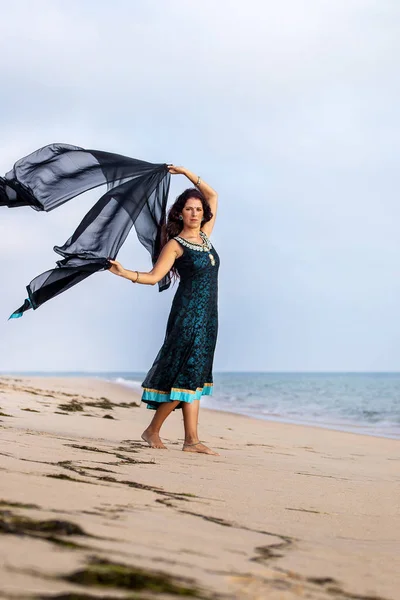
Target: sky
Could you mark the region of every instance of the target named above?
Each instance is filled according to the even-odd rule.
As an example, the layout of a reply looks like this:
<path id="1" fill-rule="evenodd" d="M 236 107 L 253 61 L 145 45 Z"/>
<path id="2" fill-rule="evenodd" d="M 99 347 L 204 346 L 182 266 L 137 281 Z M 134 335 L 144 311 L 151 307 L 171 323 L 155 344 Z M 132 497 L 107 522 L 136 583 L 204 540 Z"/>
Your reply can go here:
<path id="1" fill-rule="evenodd" d="M 218 0 L 113 0 L 21 0 L 17 3 L 0 0 L 3 27 L 0 39 L 0 175 L 9 170 L 17 159 L 47 144 L 59 142 L 123 154 L 152 162 L 170 162 L 190 168 L 219 192 L 219 212 L 212 239 L 221 259 L 219 286 L 219 333 L 214 365 L 215 371 L 396 371 L 400 369 L 400 206 L 399 202 L 400 98 L 400 4 L 395 0 Z M 156 286 L 136 286 L 107 272 L 98 273 L 19 320 L 7 321 L 9 315 L 24 302 L 27 284 L 38 274 L 55 266 L 53 246 L 65 243 L 99 195 L 98 189 L 77 198 L 50 213 L 38 213 L 27 207 L 0 210 L 0 371 L 148 371 L 161 345 L 175 288 L 159 293 Z M 151 270 L 150 257 L 132 232 L 117 257 L 127 269 Z M 190 184 L 183 176 L 172 176 L 170 202 Z"/>

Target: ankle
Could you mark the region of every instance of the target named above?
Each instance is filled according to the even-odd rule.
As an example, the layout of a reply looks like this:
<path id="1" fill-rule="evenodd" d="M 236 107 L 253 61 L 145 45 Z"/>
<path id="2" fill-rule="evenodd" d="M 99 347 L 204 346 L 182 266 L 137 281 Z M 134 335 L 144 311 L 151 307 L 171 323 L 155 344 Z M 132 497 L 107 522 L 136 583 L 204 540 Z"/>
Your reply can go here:
<path id="1" fill-rule="evenodd" d="M 144 433 L 151 435 L 155 435 L 153 434 L 159 435 L 160 431 L 160 429 L 157 429 L 153 427 L 149 426 L 145 431 Z"/>
<path id="2" fill-rule="evenodd" d="M 185 436 L 184 443 L 187 444 L 194 444 L 199 442 L 199 440 L 198 436 Z"/>

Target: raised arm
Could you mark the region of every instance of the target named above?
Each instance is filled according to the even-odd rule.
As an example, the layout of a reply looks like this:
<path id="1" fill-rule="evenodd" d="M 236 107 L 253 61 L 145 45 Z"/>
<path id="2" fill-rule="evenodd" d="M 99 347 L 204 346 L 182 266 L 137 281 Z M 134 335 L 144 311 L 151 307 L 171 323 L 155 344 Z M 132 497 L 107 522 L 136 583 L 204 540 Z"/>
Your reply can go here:
<path id="1" fill-rule="evenodd" d="M 210 236 L 214 226 L 216 218 L 218 203 L 218 194 L 212 187 L 195 174 L 184 167 L 178 167 L 174 165 L 169 165 L 168 169 L 171 174 L 184 174 L 200 191 L 202 193 L 209 204 L 213 215 L 212 219 L 203 225 L 200 229 L 208 236 Z"/>
<path id="2" fill-rule="evenodd" d="M 171 269 L 177 257 L 181 255 L 182 251 L 179 243 L 174 240 L 170 240 L 163 248 L 157 261 L 153 268 L 150 272 L 141 272 L 129 270 L 126 269 L 117 261 L 109 259 L 110 264 L 113 266 L 108 270 L 112 273 L 127 279 L 133 282 L 148 285 L 154 285 L 160 281 Z"/>

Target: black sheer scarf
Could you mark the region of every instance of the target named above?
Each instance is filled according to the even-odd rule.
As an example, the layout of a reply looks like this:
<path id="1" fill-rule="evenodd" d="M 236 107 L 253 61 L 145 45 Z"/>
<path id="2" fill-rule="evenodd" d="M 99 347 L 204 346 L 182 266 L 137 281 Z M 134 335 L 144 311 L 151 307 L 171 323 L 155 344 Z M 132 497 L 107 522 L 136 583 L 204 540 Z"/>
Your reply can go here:
<path id="1" fill-rule="evenodd" d="M 48 300 L 65 291 L 95 272 L 108 269 L 110 265 L 108 258 L 115 259 L 133 224 L 140 241 L 150 253 L 154 265 L 164 242 L 163 236 L 165 229 L 166 209 L 170 180 L 167 164 L 155 164 L 107 152 L 86 149 L 66 144 L 51 144 L 40 149 L 16 162 L 13 169 L 0 179 L 0 206 L 14 207 L 29 206 L 38 211 L 50 211 L 84 192 L 99 186 L 107 185 L 107 191 L 88 212 L 74 233 L 63 246 L 54 246 L 54 251 L 62 256 L 62 260 L 56 261 L 57 267 L 39 275 L 27 286 L 28 297 L 22 306 L 13 313 L 10 318 L 20 317 L 28 308 L 36 309 Z M 159 284 L 159 292 L 167 289 L 171 283 L 169 273 Z"/>

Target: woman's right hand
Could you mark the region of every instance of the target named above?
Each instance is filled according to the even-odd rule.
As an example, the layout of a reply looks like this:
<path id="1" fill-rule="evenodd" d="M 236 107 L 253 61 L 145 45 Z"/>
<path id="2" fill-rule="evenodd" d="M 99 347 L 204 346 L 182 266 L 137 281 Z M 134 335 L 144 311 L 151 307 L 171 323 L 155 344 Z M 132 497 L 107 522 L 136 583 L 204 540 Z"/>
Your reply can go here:
<path id="1" fill-rule="evenodd" d="M 108 260 L 111 265 L 109 269 L 110 272 L 119 276 L 124 276 L 126 272 L 126 270 L 118 261 L 110 259 L 108 259 Z"/>
<path id="2" fill-rule="evenodd" d="M 166 165 L 168 166 L 168 170 L 170 174 L 180 174 L 185 175 L 187 170 L 186 169 L 186 168 L 181 166 L 177 166 L 170 164 L 172 165 Z"/>

